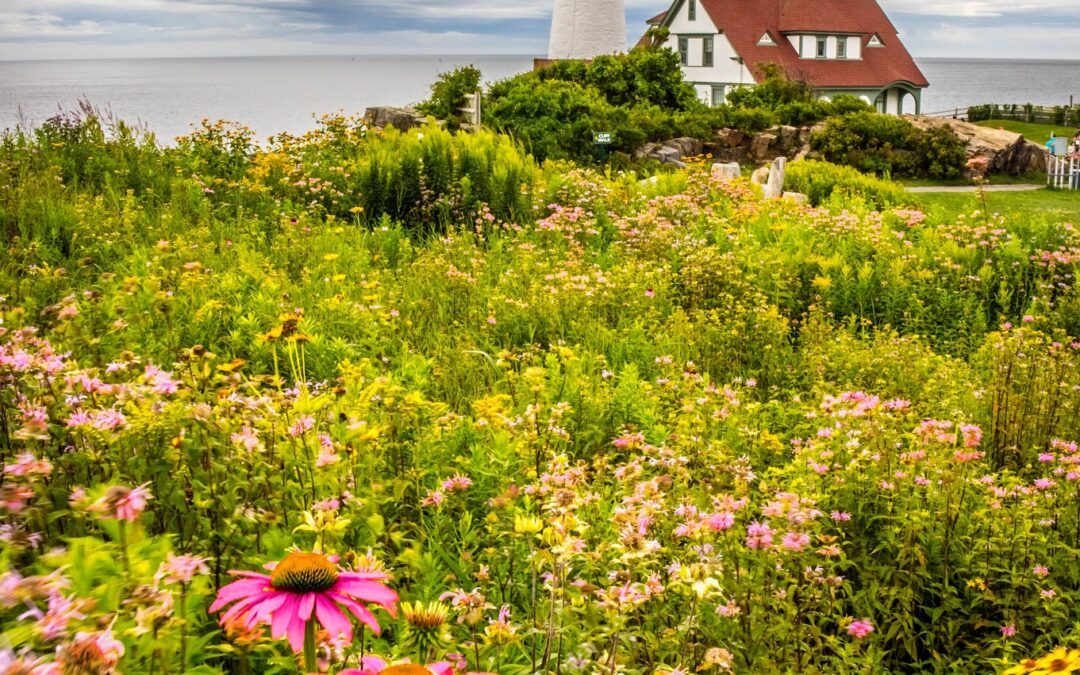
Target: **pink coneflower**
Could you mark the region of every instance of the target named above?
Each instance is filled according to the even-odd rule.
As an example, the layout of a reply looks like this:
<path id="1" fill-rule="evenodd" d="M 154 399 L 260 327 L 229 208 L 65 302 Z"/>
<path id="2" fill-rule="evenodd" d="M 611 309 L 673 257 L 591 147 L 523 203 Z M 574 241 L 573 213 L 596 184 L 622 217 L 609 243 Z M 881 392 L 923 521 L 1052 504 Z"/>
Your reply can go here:
<path id="1" fill-rule="evenodd" d="M 869 619 L 856 619 L 847 628 L 847 633 L 857 639 L 862 639 L 864 638 L 874 631 L 874 627 Z"/>
<path id="2" fill-rule="evenodd" d="M 338 567 L 335 560 L 320 553 L 296 551 L 288 554 L 281 562 L 265 565 L 272 571 L 269 575 L 245 571 L 230 571 L 241 579 L 223 587 L 209 610 L 212 614 L 227 605 L 233 604 L 221 617 L 222 626 L 244 617 L 244 623 L 249 628 L 258 623 L 269 624 L 274 640 L 286 635 L 294 653 L 304 652 L 307 672 L 314 672 L 315 625 L 320 623 L 332 638 L 343 636 L 347 642 L 352 640 L 352 624 L 346 611 L 379 635 L 381 628 L 370 610 L 361 603 L 372 603 L 384 608 L 394 617 L 398 595 L 383 583 L 389 576 L 380 572 L 343 572 Z"/>

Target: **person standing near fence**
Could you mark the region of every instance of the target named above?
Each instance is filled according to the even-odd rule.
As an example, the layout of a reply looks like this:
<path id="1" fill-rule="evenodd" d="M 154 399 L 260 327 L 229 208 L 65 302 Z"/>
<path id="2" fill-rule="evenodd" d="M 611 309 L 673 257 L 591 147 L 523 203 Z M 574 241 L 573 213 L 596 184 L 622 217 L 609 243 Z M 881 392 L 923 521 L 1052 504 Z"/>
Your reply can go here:
<path id="1" fill-rule="evenodd" d="M 1056 149 L 1055 147 L 1056 135 L 1054 131 L 1051 131 L 1049 139 L 1046 143 L 1046 147 L 1048 148 L 1051 158 L 1052 157 L 1056 156 Z"/>
<path id="2" fill-rule="evenodd" d="M 1076 160 L 1080 161 L 1080 129 L 1078 129 L 1075 134 L 1073 140 L 1073 155 Z"/>

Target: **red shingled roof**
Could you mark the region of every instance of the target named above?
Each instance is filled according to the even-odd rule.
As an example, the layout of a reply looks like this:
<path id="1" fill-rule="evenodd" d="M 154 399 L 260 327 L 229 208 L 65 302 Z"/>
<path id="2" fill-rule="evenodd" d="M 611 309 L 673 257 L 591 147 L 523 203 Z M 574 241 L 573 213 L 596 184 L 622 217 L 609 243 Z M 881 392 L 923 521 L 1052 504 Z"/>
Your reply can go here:
<path id="1" fill-rule="evenodd" d="M 720 31 L 724 33 L 740 57 L 755 71 L 754 66 L 764 63 L 776 63 L 782 66 L 791 78 L 805 81 L 817 88 L 843 88 L 882 87 L 901 80 L 923 88 L 929 83 L 897 36 L 896 29 L 875 0 L 700 0 L 702 6 Z M 783 34 L 794 32 L 818 32 L 860 34 L 863 46 L 861 59 L 802 59 Z M 766 30 L 777 38 L 778 46 L 758 46 L 758 41 Z M 866 44 L 875 34 L 879 35 L 884 47 L 866 48 Z"/>

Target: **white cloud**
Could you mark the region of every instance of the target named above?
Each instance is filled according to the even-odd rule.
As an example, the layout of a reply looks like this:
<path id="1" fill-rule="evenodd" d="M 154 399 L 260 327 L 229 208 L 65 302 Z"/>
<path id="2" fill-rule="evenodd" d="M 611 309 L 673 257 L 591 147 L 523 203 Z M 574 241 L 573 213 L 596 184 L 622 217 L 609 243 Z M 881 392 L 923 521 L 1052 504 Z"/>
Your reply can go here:
<path id="1" fill-rule="evenodd" d="M 104 35 L 110 32 L 106 26 L 97 22 L 85 20 L 74 23 L 65 23 L 61 16 L 45 13 L 13 13 L 3 13 L 3 19 L 0 23 L 0 39 L 37 38 L 66 38 Z"/>
<path id="2" fill-rule="evenodd" d="M 923 54 L 940 55 L 945 47 L 950 53 L 944 55 L 978 58 L 1000 58 L 1010 56 L 1002 53 L 1001 45 L 1023 45 L 1023 58 L 1069 59 L 1077 57 L 1078 51 L 1062 51 L 1061 45 L 1080 45 L 1080 26 L 1044 26 L 1018 25 L 973 27 L 953 22 L 945 22 L 932 27 L 913 38 L 919 42 L 909 42 L 908 47 Z"/>
<path id="3" fill-rule="evenodd" d="M 86 57 L 127 55 L 168 56 L 194 52 L 209 55 L 388 53 L 422 52 L 427 53 L 545 53 L 551 0 L 0 0 L 0 59 L 57 58 L 75 54 Z M 1071 27 L 1080 26 L 1079 0 L 880 0 L 914 54 L 967 56 L 1034 57 L 1053 51 L 1067 59 L 1062 47 L 1079 44 Z M 626 0 L 631 43 L 637 39 L 643 19 L 667 8 L 670 0 Z M 991 27 L 1008 24 L 1009 29 Z"/>
<path id="4" fill-rule="evenodd" d="M 1077 0 L 882 0 L 881 5 L 887 13 L 899 12 L 924 15 L 959 17 L 998 17 L 1011 14 L 1036 13 L 1077 15 Z"/>

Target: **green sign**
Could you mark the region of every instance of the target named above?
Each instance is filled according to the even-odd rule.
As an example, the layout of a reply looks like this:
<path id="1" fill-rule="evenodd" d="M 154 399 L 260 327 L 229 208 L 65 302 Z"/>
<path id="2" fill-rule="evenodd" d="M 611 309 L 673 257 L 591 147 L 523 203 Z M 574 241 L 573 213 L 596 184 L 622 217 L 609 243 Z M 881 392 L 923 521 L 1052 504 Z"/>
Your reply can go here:
<path id="1" fill-rule="evenodd" d="M 612 139 L 613 135 L 612 132 L 598 132 L 594 134 L 594 144 L 608 144 L 612 143 Z"/>

